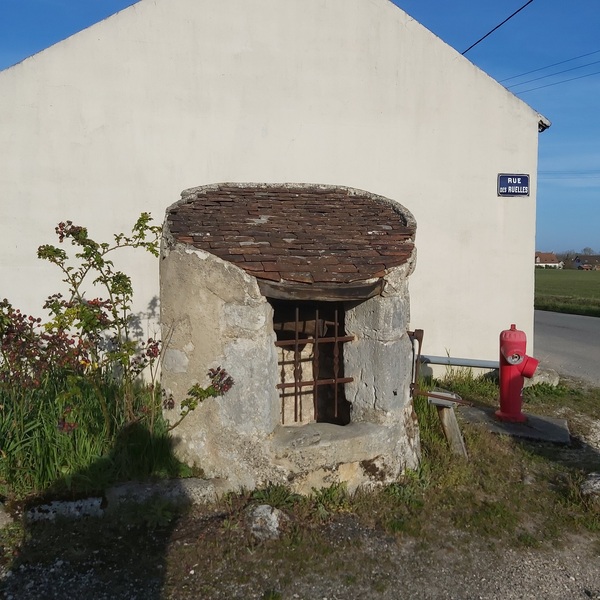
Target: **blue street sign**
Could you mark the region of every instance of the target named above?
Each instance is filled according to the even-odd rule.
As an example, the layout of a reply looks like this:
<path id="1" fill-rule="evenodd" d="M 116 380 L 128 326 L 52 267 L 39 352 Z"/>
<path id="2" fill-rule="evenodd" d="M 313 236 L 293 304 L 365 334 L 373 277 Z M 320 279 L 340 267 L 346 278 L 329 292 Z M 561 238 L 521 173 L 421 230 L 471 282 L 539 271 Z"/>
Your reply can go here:
<path id="1" fill-rule="evenodd" d="M 527 174 L 498 174 L 498 185 L 497 192 L 498 196 L 530 196 L 529 175 Z"/>

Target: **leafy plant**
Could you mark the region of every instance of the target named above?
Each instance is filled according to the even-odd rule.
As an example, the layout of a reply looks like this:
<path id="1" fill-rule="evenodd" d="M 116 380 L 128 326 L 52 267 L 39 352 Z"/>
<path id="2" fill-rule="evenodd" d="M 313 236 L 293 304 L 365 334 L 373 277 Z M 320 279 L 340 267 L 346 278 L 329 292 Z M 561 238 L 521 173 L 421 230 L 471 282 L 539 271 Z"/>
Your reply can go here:
<path id="1" fill-rule="evenodd" d="M 43 245 L 38 248 L 38 257 L 58 266 L 68 287 L 70 297 L 64 298 L 61 293 L 50 296 L 43 307 L 50 312 L 51 320 L 43 326 L 47 332 L 64 333 L 69 331 L 80 348 L 81 364 L 86 367 L 87 380 L 95 381 L 99 388 L 101 379 L 114 378 L 123 384 L 123 408 L 128 419 L 134 419 L 132 388 L 135 380 L 147 367 L 152 372 L 160 351 L 160 343 L 151 337 L 144 343 L 131 336 L 133 289 L 130 277 L 116 268 L 109 256 L 117 250 L 125 248 L 143 249 L 158 257 L 161 228 L 151 224 L 150 213 L 142 213 L 132 228 L 131 235 L 115 234 L 113 243 L 99 243 L 90 237 L 87 228 L 75 225 L 70 221 L 59 223 L 55 230 L 61 244 L 67 240 L 79 249 L 72 259 L 63 248 L 52 245 Z M 86 298 L 86 291 L 101 287 L 105 297 Z M 103 406 L 105 425 L 109 431 L 112 426 L 106 406 Z M 98 399 L 102 404 L 102 393 Z"/>
<path id="2" fill-rule="evenodd" d="M 88 230 L 69 221 L 59 223 L 55 230 L 59 245 L 43 245 L 38 248 L 38 257 L 54 264 L 60 269 L 68 294 L 52 294 L 43 305 L 50 315 L 47 321 L 24 314 L 6 299 L 0 301 L 0 494 L 17 498 L 43 493 L 49 490 L 64 494 L 100 489 L 112 481 L 151 474 L 174 475 L 182 472 L 172 454 L 167 422 L 162 417 L 164 399 L 156 381 L 162 345 L 154 338 L 140 339 L 132 313 L 133 291 L 130 277 L 115 267 L 112 254 L 125 249 L 144 250 L 157 257 L 161 228 L 152 224 L 149 213 L 142 213 L 128 235 L 121 233 L 114 235 L 112 243 L 97 242 L 89 235 Z M 205 389 L 195 385 L 182 406 L 181 419 L 206 398 L 226 393 L 234 382 L 223 369 L 210 370 L 210 386 Z M 73 257 L 60 245 L 68 241 L 76 248 Z"/>
<path id="3" fill-rule="evenodd" d="M 133 502 L 127 503 L 119 509 L 119 519 L 129 526 L 141 526 L 146 527 L 151 530 L 155 530 L 163 528 L 169 525 L 183 512 L 183 508 L 169 499 L 155 495 L 141 503 Z"/>
<path id="4" fill-rule="evenodd" d="M 350 506 L 350 497 L 345 483 L 334 483 L 328 487 L 319 489 L 313 488 L 311 498 L 313 504 L 317 515 L 320 519 L 325 519 L 335 513 L 340 512 L 346 509 Z"/>
<path id="5" fill-rule="evenodd" d="M 260 503 L 269 505 L 279 509 L 288 508 L 292 507 L 303 499 L 301 496 L 292 492 L 287 486 L 280 484 L 270 484 L 265 488 L 257 490 L 252 493 L 252 499 Z"/>
<path id="6" fill-rule="evenodd" d="M 181 423 L 186 416 L 197 408 L 199 404 L 208 398 L 215 397 L 225 394 L 233 386 L 234 382 L 233 378 L 221 367 L 209 369 L 208 376 L 210 383 L 208 387 L 202 387 L 197 383 L 192 386 L 188 391 L 186 398 L 182 399 L 179 419 L 174 423 L 169 425 L 169 430 L 171 430 Z M 163 402 L 163 408 L 172 410 L 175 407 L 174 400 L 170 394 Z"/>

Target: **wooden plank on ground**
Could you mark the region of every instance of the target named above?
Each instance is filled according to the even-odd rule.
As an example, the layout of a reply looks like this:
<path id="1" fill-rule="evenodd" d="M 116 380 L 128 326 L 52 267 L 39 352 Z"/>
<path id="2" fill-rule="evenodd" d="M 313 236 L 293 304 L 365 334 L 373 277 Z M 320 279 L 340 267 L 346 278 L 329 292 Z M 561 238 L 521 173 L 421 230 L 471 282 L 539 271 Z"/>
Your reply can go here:
<path id="1" fill-rule="evenodd" d="M 455 413 L 454 408 L 442 405 L 436 405 L 442 428 L 451 450 L 454 454 L 462 456 L 468 459 L 468 456 L 464 441 Z"/>

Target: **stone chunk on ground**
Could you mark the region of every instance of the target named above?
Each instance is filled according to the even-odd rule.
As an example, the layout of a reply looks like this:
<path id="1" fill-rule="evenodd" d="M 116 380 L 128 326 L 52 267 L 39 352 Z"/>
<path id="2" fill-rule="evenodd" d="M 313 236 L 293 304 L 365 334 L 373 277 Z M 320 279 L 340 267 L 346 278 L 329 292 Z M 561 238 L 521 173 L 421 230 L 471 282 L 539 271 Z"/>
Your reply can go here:
<path id="1" fill-rule="evenodd" d="M 254 537 L 262 541 L 279 538 L 285 525 L 289 522 L 289 517 L 279 509 L 266 504 L 249 508 L 247 512 L 247 524 L 250 531 Z"/>

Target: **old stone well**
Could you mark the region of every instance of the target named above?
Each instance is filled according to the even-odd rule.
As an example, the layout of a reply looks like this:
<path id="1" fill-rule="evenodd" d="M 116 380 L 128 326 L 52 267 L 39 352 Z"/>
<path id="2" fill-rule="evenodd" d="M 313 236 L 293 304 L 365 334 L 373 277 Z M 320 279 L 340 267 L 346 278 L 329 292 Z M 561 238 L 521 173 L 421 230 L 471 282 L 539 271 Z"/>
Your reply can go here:
<path id="1" fill-rule="evenodd" d="M 161 256 L 161 325 L 165 347 L 161 384 L 176 403 L 164 413 L 171 422 L 177 421 L 182 401 L 193 384 L 208 385 L 207 369 L 221 366 L 235 379 L 227 394 L 206 400 L 173 430 L 178 457 L 203 469 L 207 477 L 221 479 L 229 489 L 252 488 L 269 483 L 284 483 L 301 493 L 338 482 L 346 482 L 350 488 L 394 481 L 404 469 L 419 465 L 419 434 L 410 394 L 413 354 L 408 330 L 409 302 L 407 279 L 414 268 L 416 222 L 409 211 L 397 202 L 360 190 L 338 186 L 303 184 L 225 184 L 185 189 L 180 200 L 167 209 Z"/>

